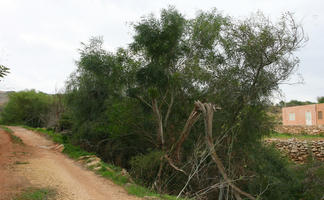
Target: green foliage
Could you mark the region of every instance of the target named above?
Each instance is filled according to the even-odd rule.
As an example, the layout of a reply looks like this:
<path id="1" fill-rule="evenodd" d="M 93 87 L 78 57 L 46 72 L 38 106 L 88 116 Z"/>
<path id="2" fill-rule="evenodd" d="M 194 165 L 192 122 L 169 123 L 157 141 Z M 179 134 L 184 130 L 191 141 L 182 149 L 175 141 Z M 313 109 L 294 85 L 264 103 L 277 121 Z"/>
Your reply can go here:
<path id="1" fill-rule="evenodd" d="M 273 131 L 272 131 L 270 135 L 266 137 L 275 138 L 286 139 L 295 138 L 300 139 L 304 139 L 308 140 L 307 139 L 311 140 L 316 139 L 320 139 L 324 138 L 324 134 L 322 133 L 318 135 L 299 134 L 284 133 L 280 133 Z"/>
<path id="2" fill-rule="evenodd" d="M 17 197 L 14 198 L 14 200 L 49 200 L 54 198 L 56 194 L 56 191 L 52 189 L 46 188 L 39 188 L 41 189 L 33 188 L 27 188 L 29 189 L 25 189 L 25 191 Z"/>
<path id="3" fill-rule="evenodd" d="M 9 71 L 9 68 L 6 67 L 2 65 L 0 65 L 0 78 L 2 78 L 8 75 Z"/>
<path id="4" fill-rule="evenodd" d="M 134 157 L 130 160 L 130 163 L 132 171 L 131 172 L 132 176 L 140 180 L 142 180 L 145 185 L 148 186 L 154 182 L 156 177 L 155 177 L 159 169 L 159 167 L 161 160 L 162 155 L 163 157 L 163 152 L 157 151 L 153 151 L 145 155 L 138 155 Z"/>
<path id="5" fill-rule="evenodd" d="M 120 170 L 118 171 L 107 170 L 105 166 L 107 164 L 103 163 L 102 162 L 103 167 L 98 172 L 100 175 L 106 178 L 109 178 L 111 180 L 115 183 L 122 186 L 129 182 L 129 178 L 120 174 Z M 112 168 L 110 167 L 109 167 L 110 169 Z"/>
<path id="6" fill-rule="evenodd" d="M 306 101 L 291 100 L 291 101 L 285 103 L 284 105 L 287 107 L 297 106 L 304 105 L 315 104 L 314 102 Z"/>
<path id="7" fill-rule="evenodd" d="M 160 197 L 161 199 L 174 200 L 177 198 L 169 195 L 161 195 L 154 192 L 146 188 L 139 185 L 133 183 L 129 186 L 126 185 L 126 183 L 129 183 L 129 177 L 122 174 L 122 170 L 120 167 L 100 161 L 101 168 L 98 172 L 97 170 L 96 173 L 102 176 L 111 180 L 116 184 L 124 186 L 128 193 L 140 197 L 149 196 Z M 73 145 L 65 140 L 63 153 L 67 154 L 70 158 L 74 159 L 78 159 L 82 156 L 93 155 L 93 153 L 90 153 L 82 149 L 78 146 Z M 39 132 L 44 134 L 54 141 L 56 140 L 57 136 L 61 136 L 61 135 L 50 130 L 50 131 L 43 128 L 35 128 L 24 126 L 26 129 Z M 23 200 L 33 200 L 34 195 L 38 199 L 39 195 L 43 195 L 44 190 L 42 189 L 34 191 L 34 188 L 33 190 L 23 193 L 17 200 L 21 198 L 32 198 L 30 199 L 20 199 Z M 48 196 L 42 196 L 42 200 L 48 198 Z M 23 162 L 17 163 L 18 164 L 27 164 L 29 163 Z M 53 194 L 50 190 L 49 196 Z M 180 200 L 183 198 L 179 198 Z M 63 140 L 58 140 L 61 141 Z"/>
<path id="8" fill-rule="evenodd" d="M 317 97 L 317 102 L 320 103 L 324 103 L 324 96 L 320 96 L 322 97 Z"/>
<path id="9" fill-rule="evenodd" d="M 130 194 L 141 197 L 148 196 L 155 196 L 155 193 L 147 189 L 147 188 L 136 185 L 130 185 L 130 186 L 126 188 L 127 192 Z M 156 196 L 158 196 L 157 194 Z"/>
<path id="10" fill-rule="evenodd" d="M 12 142 L 15 143 L 20 144 L 24 144 L 21 138 L 13 134 L 13 131 L 9 128 L 1 125 L 0 128 L 7 132 L 10 136 Z"/>
<path id="11" fill-rule="evenodd" d="M 91 155 L 93 155 L 93 153 L 90 153 L 85 151 L 79 147 L 71 144 L 64 144 L 64 148 L 63 153 L 67 154 L 70 158 L 72 158 L 76 159 L 82 156 Z"/>
<path id="12" fill-rule="evenodd" d="M 5 126 L 1 125 L 0 128 L 7 132 L 8 133 L 12 134 L 13 132 L 11 129 Z"/>
<path id="13" fill-rule="evenodd" d="M 73 122 L 70 115 L 69 114 L 65 112 L 64 114 L 63 112 L 59 119 L 57 126 L 58 130 L 71 130 L 73 125 Z"/>
<path id="14" fill-rule="evenodd" d="M 314 160 L 315 161 L 310 161 L 302 166 L 298 166 L 296 170 L 298 171 L 299 176 L 303 178 L 302 185 L 303 183 L 303 193 L 302 198 L 306 200 L 319 199 L 323 198 L 323 194 L 324 176 L 324 164 L 323 162 Z"/>
<path id="15" fill-rule="evenodd" d="M 35 128 L 26 126 L 22 126 L 25 128 L 29 130 L 35 131 L 40 133 L 44 134 L 55 142 L 58 143 L 62 144 L 66 142 L 66 140 L 62 134 L 54 132 L 53 130 L 49 130 L 44 128 Z"/>
<path id="16" fill-rule="evenodd" d="M 262 199 L 283 199 L 300 199 L 303 192 L 301 179 L 298 178 L 295 171 L 290 168 L 290 165 L 286 159 L 287 158 L 282 157 L 279 152 L 272 147 L 259 146 L 255 146 L 250 149 L 248 157 L 248 162 L 246 166 L 248 170 L 253 171 L 256 175 L 253 179 L 247 180 L 247 184 L 248 190 L 252 193 L 257 194 L 261 194 Z"/>
<path id="17" fill-rule="evenodd" d="M 30 126 L 35 127 L 41 127 L 45 126 L 46 122 L 46 117 L 49 111 L 52 102 L 52 98 L 51 96 L 41 92 L 36 92 L 34 89 L 29 91 L 14 92 L 9 94 L 9 102 L 5 106 L 1 114 L 1 122 L 5 124 L 21 124 Z"/>
<path id="18" fill-rule="evenodd" d="M 278 22 L 274 23 L 260 12 L 244 20 L 237 20 L 221 14 L 215 10 L 208 12 L 200 12 L 194 19 L 187 19 L 173 7 L 162 10 L 159 16 L 149 15 L 133 25 L 134 31 L 133 40 L 128 49 L 120 49 L 114 53 L 104 50 L 102 38 L 92 38 L 88 44 L 82 44 L 76 70 L 68 80 L 64 100 L 66 107 L 58 122 L 59 129 L 71 128 L 72 134 L 67 137 L 50 132 L 45 132 L 57 141 L 65 144 L 64 152 L 74 158 L 87 154 L 82 149 L 97 153 L 104 160 L 128 169 L 135 178 L 144 185 L 149 186 L 156 181 L 155 187 L 161 191 L 178 194 L 187 181 L 187 177 L 163 158 L 166 153 L 178 168 L 189 172 L 197 166 L 201 166 L 199 173 L 192 177 L 185 190 L 186 194 L 197 195 L 196 191 L 203 191 L 211 186 L 223 181 L 219 174 L 217 167 L 206 154 L 207 150 L 204 144 L 204 120 L 198 120 L 180 148 L 180 159 L 174 153 L 174 148 L 196 100 L 208 102 L 221 107 L 220 111 L 215 112 L 213 124 L 213 135 L 217 144 L 215 148 L 229 175 L 233 180 L 238 179 L 237 185 L 254 195 L 262 193 L 261 198 L 268 199 L 298 198 L 302 196 L 301 182 L 289 168 L 288 164 L 276 153 L 261 146 L 262 138 L 270 133 L 273 123 L 268 114 L 271 96 L 278 89 L 281 82 L 286 80 L 298 66 L 299 59 L 293 53 L 300 48 L 305 40 L 302 29 L 294 20 L 290 14 L 284 14 Z M 43 114 L 31 113 L 35 97 L 23 104 L 31 108 L 26 116 L 20 111 L 28 109 L 8 103 L 2 115 L 4 123 L 22 123 L 34 126 L 41 126 L 46 122 L 41 118 L 37 121 L 34 116 L 43 116 L 47 109 L 37 108 Z M 126 179 L 104 168 L 100 172 L 103 176 L 111 178 L 119 184 L 125 184 Z M 128 189 L 133 193 L 145 194 L 150 192 L 135 186 Z M 212 188 L 210 193 L 198 198 L 214 197 L 220 193 L 218 189 Z M 39 96 L 33 90 L 21 96 Z M 226 186 L 227 199 L 232 195 L 232 190 Z M 42 97 L 36 105 L 51 101 Z M 155 180 L 161 166 L 161 180 Z M 254 177 L 248 181 L 240 178 L 245 176 Z"/>

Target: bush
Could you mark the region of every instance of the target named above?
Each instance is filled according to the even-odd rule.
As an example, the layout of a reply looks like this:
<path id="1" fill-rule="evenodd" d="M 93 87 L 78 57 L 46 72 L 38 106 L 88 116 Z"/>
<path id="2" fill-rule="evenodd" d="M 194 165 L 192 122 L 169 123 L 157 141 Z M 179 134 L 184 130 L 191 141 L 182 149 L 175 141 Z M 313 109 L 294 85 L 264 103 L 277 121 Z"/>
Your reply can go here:
<path id="1" fill-rule="evenodd" d="M 292 168 L 293 164 L 291 163 L 284 157 L 273 147 L 260 146 L 252 147 L 249 154 L 248 170 L 254 172 L 254 178 L 247 182 L 248 191 L 255 194 L 260 194 L 264 200 L 270 200 L 274 199 L 278 200 L 293 199 L 300 199 L 303 191 L 302 186 L 302 180 L 298 176 L 297 172 Z"/>
<path id="2" fill-rule="evenodd" d="M 34 90 L 30 90 L 28 91 L 14 92 L 9 94 L 9 102 L 5 106 L 1 115 L 1 122 L 5 124 L 18 124 L 25 125 L 33 127 L 42 127 L 46 125 L 47 119 L 47 115 L 50 110 L 50 107 L 52 103 L 52 98 L 51 96 L 41 92 L 37 92 Z"/>
<path id="3" fill-rule="evenodd" d="M 148 186 L 154 182 L 155 180 L 156 175 L 158 171 L 161 160 L 161 156 L 163 155 L 163 152 L 159 151 L 153 151 L 149 153 L 144 155 L 138 155 L 132 158 L 130 162 L 131 168 L 131 175 L 138 180 L 141 180 L 147 186 Z"/>
<path id="4" fill-rule="evenodd" d="M 298 173 L 299 177 L 303 178 L 302 179 L 303 191 L 304 191 L 302 196 L 304 200 L 323 199 L 324 197 L 324 163 L 320 161 L 314 161 L 310 160 L 309 162 L 301 166 L 298 166 L 296 170 Z"/>

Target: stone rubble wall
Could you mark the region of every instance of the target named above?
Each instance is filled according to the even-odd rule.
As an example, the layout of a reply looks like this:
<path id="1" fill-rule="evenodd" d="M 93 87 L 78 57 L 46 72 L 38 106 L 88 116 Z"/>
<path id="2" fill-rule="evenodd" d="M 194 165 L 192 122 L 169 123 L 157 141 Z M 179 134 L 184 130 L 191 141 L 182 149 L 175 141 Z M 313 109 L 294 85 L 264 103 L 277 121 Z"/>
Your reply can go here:
<path id="1" fill-rule="evenodd" d="M 289 158 L 295 162 L 300 163 L 304 163 L 307 159 L 308 156 L 312 156 L 316 159 L 323 161 L 324 161 L 324 139 L 322 140 L 315 140 L 311 141 L 303 140 L 298 140 L 294 138 L 286 140 L 280 139 L 270 138 L 265 140 L 265 144 L 270 144 L 274 143 L 276 147 L 277 148 L 282 152 L 289 156 Z"/>
<path id="2" fill-rule="evenodd" d="M 277 127 L 276 125 L 275 131 L 281 133 L 299 134 L 303 134 L 316 135 L 324 134 L 324 126 L 301 126 L 285 125 L 287 126 L 282 125 L 278 125 Z"/>

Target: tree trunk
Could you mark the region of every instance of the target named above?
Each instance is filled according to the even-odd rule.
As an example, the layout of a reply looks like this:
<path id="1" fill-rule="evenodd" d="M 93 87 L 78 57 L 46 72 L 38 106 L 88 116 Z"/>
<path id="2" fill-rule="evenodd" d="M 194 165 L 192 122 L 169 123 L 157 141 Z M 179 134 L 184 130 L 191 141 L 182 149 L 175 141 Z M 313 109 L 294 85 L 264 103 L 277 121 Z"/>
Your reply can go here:
<path id="1" fill-rule="evenodd" d="M 228 176 L 225 170 L 225 168 L 223 164 L 218 156 L 216 151 L 215 151 L 212 134 L 212 125 L 214 109 L 213 105 L 209 103 L 204 103 L 204 104 L 199 101 L 198 100 L 195 104 L 198 109 L 203 113 L 204 119 L 205 128 L 206 142 L 210 152 L 213 160 L 216 164 L 217 167 L 227 184 L 231 186 L 235 192 L 234 194 L 236 198 L 236 199 L 240 200 L 242 198 L 238 195 L 240 194 L 250 199 L 254 200 L 257 199 L 250 194 L 243 191 L 235 185 L 234 186 L 233 182 Z"/>
<path id="2" fill-rule="evenodd" d="M 188 118 L 186 123 L 176 144 L 175 151 L 175 153 L 177 161 L 180 161 L 181 159 L 181 148 L 184 141 L 185 141 L 189 134 L 193 125 L 194 125 L 199 118 L 201 113 L 197 112 L 196 106 L 192 111 Z"/>
<path id="3" fill-rule="evenodd" d="M 152 102 L 152 108 L 156 118 L 157 122 L 157 133 L 158 139 L 161 145 L 162 150 L 164 150 L 164 134 L 162 118 L 158 105 L 156 99 L 153 99 Z"/>

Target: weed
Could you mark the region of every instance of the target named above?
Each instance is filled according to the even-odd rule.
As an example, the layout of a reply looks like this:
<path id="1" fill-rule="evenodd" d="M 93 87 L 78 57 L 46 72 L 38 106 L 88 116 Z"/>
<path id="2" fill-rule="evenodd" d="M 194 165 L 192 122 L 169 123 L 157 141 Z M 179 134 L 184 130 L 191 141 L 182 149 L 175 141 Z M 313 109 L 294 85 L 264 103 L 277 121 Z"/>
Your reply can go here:
<path id="1" fill-rule="evenodd" d="M 64 148 L 63 153 L 67 154 L 70 158 L 77 159 L 82 156 L 91 155 L 93 155 L 93 153 L 90 153 L 81 149 L 81 148 L 71 144 L 66 143 L 65 145 L 64 143 Z"/>
<path id="2" fill-rule="evenodd" d="M 52 199 L 55 197 L 56 193 L 56 191 L 52 189 L 46 188 L 29 188 L 15 198 L 13 199 L 16 200 L 47 200 Z"/>
<path id="3" fill-rule="evenodd" d="M 310 139 L 308 140 L 313 139 L 324 139 L 324 135 L 323 134 L 315 135 L 302 134 L 298 134 L 284 133 L 272 132 L 268 138 L 273 138 L 288 139 L 292 138 L 301 139 L 306 139 L 304 140 Z"/>
<path id="4" fill-rule="evenodd" d="M 14 163 L 18 165 L 21 164 L 29 164 L 29 162 L 23 161 L 17 161 Z"/>
<path id="5" fill-rule="evenodd" d="M 154 193 L 148 189 L 144 187 L 137 185 L 133 184 L 127 187 L 126 188 L 127 192 L 130 194 L 141 197 L 148 196 L 156 196 L 156 197 L 160 196 Z"/>
<path id="6" fill-rule="evenodd" d="M 52 140 L 57 143 L 61 143 L 60 144 L 64 143 L 64 139 L 62 135 L 63 134 L 56 133 L 52 130 L 50 130 L 43 128 L 34 128 L 26 126 L 21 126 L 24 128 L 29 130 L 36 131 L 36 132 L 44 134 Z"/>
<path id="7" fill-rule="evenodd" d="M 14 132 L 9 128 L 5 126 L 0 126 L 1 130 L 2 129 L 9 134 L 11 139 L 13 143 L 19 144 L 23 144 L 23 143 L 22 139 L 12 133 Z"/>

